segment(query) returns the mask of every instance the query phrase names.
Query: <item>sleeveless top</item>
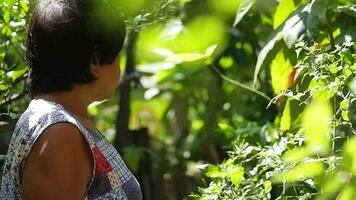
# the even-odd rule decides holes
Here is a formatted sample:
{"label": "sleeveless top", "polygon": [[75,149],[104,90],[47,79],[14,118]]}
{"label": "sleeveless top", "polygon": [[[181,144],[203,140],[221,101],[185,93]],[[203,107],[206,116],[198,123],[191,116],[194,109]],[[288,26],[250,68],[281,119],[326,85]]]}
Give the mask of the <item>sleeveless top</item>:
{"label": "sleeveless top", "polygon": [[79,121],[78,117],[68,111],[62,106],[56,103],[40,99],[33,99],[30,103],[26,111],[22,114],[17,123],[9,146],[3,171],[1,184],[0,199],[5,199],[9,200],[16,199],[22,199],[22,195],[21,174],[23,170],[25,160],[37,139],[46,128],[53,124],[62,122],[74,124],[80,131],[86,139],[91,151],[93,158],[93,168],[92,177],[83,198],[89,200],[141,200],[142,196],[139,184],[133,175],[124,163],[121,157],[114,147],[102,135],[87,127]]}

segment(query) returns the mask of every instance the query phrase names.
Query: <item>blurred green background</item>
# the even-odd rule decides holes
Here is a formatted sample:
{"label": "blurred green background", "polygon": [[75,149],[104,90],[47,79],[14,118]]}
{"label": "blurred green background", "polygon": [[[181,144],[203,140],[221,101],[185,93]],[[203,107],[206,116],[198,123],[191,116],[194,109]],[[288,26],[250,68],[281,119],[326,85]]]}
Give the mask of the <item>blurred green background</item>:
{"label": "blurred green background", "polygon": [[[356,0],[122,0],[112,0],[113,4],[120,6],[126,18],[128,32],[121,58],[122,78],[117,92],[107,101],[93,103],[88,109],[97,127],[117,148],[140,182],[145,199],[239,199],[243,200],[278,199],[331,199],[356,200],[356,141],[355,137],[356,61]],[[27,64],[24,59],[24,45],[27,26],[33,2],[26,0],[1,0],[0,6],[0,151],[4,156],[15,123],[28,104],[29,100]]]}

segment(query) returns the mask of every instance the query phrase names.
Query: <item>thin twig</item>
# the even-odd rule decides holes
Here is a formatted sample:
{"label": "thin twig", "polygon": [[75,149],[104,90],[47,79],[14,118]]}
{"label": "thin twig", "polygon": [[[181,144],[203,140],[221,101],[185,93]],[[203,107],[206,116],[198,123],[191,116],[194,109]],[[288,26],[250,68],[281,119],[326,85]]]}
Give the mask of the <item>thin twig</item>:
{"label": "thin twig", "polygon": [[7,100],[5,100],[0,103],[0,107],[2,107],[6,106],[11,103],[25,96],[28,92],[26,89],[25,91],[20,94],[18,94],[18,95]]}
{"label": "thin twig", "polygon": [[254,93],[263,98],[269,102],[272,100],[269,96],[264,93],[253,88],[238,81],[232,79],[226,76],[220,72],[214,64],[211,64],[212,67],[215,72],[224,80],[228,82],[238,86],[253,93]]}

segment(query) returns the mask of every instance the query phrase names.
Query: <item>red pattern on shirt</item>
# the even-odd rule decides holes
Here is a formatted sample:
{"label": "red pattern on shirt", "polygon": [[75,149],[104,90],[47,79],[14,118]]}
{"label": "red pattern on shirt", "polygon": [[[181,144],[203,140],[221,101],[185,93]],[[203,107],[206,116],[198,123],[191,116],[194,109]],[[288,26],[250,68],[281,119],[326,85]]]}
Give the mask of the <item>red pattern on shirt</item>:
{"label": "red pattern on shirt", "polygon": [[104,174],[109,172],[112,171],[112,167],[105,157],[102,153],[100,149],[96,146],[93,149],[94,157],[95,155],[96,165],[96,174]]}

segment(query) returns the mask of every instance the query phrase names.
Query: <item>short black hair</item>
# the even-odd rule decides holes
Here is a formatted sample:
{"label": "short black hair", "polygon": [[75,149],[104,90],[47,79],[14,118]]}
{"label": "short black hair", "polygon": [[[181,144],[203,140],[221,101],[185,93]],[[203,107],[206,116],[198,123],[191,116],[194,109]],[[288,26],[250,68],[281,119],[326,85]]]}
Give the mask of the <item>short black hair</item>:
{"label": "short black hair", "polygon": [[56,91],[66,91],[71,90],[75,84],[81,84],[88,83],[97,79],[90,71],[90,67],[91,63],[98,64],[111,64],[117,57],[122,48],[125,39],[126,31],[124,20],[119,8],[115,6],[114,0],[38,0],[34,7],[28,29],[26,57],[29,65],[30,79],[31,84],[30,88],[32,96],[43,93],[48,93]]}

